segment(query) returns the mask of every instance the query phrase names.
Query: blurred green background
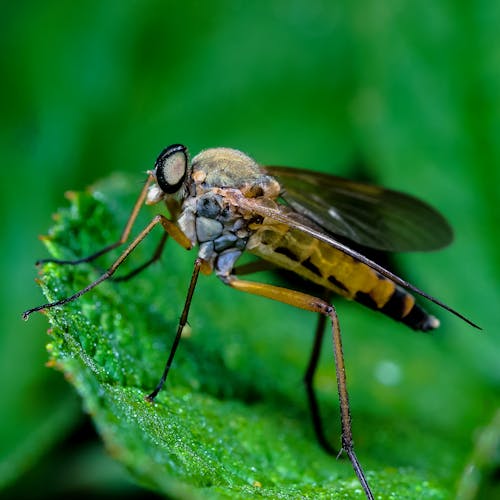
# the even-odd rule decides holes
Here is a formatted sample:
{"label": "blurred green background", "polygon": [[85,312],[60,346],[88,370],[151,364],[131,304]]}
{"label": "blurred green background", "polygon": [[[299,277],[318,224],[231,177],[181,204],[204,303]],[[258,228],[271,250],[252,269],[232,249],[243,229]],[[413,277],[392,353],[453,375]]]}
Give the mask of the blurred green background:
{"label": "blurred green background", "polygon": [[[47,255],[36,237],[47,232],[55,208],[68,204],[62,195],[68,189],[81,189],[115,171],[137,174],[138,184],[160,150],[170,143],[184,142],[194,154],[202,148],[223,145],[241,149],[263,163],[297,166],[346,175],[361,174],[372,181],[412,193],[430,202],[445,214],[457,232],[454,245],[439,253],[398,256],[399,270],[417,285],[465,314],[485,329],[480,334],[441,310],[442,327],[432,339],[414,340],[405,328],[352,304],[340,303],[349,378],[354,405],[384,415],[435,419],[463,438],[464,463],[486,464],[478,478],[485,483],[498,481],[498,454],[478,448],[477,433],[488,425],[494,442],[500,431],[492,422],[500,400],[500,340],[498,327],[500,295],[500,37],[500,3],[492,1],[442,2],[254,1],[172,2],[159,0],[62,2],[46,1],[3,2],[0,23],[1,114],[0,133],[2,190],[0,200],[2,226],[0,308],[0,370],[2,385],[0,412],[0,487],[34,497],[71,493],[132,495],[138,492],[119,467],[106,456],[81,409],[81,403],[59,373],[44,368],[47,320],[38,314],[25,324],[19,313],[42,300],[35,282],[34,260]],[[403,372],[402,381],[394,386],[374,382],[387,365]],[[375,331],[356,331],[354,315],[367,316]],[[474,491],[476,476],[457,480],[463,491]],[[48,471],[56,479],[46,484]]]}

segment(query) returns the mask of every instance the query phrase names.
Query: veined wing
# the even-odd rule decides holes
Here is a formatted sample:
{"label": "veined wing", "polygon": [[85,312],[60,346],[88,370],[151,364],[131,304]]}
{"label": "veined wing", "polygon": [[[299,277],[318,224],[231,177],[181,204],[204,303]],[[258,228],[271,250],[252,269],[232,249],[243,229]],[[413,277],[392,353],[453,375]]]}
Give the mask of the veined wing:
{"label": "veined wing", "polygon": [[429,205],[412,196],[403,193],[326,174],[292,168],[271,166],[264,169],[279,182],[283,189],[281,196],[285,202],[295,210],[313,221],[328,232],[345,237],[356,243],[379,250],[394,251],[413,251],[434,250],[449,244],[453,238],[452,229],[442,215]]}

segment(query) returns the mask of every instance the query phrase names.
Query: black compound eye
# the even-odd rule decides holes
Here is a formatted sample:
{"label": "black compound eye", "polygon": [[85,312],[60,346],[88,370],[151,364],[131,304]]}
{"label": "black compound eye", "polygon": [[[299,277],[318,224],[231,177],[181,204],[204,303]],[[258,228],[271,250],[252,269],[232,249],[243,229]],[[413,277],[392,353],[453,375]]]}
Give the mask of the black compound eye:
{"label": "black compound eye", "polygon": [[158,185],[166,194],[173,194],[180,190],[185,180],[188,169],[188,161],[187,148],[180,144],[174,144],[164,149],[158,157],[155,164],[155,174]]}

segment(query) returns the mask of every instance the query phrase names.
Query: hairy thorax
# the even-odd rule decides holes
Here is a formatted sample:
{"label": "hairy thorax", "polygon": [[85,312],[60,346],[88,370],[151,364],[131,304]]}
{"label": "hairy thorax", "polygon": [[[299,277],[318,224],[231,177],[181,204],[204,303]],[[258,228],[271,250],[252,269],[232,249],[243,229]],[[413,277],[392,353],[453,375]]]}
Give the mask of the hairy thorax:
{"label": "hairy thorax", "polygon": [[199,245],[199,255],[209,266],[204,271],[213,271],[223,279],[229,275],[235,263],[245,248],[252,233],[250,226],[256,222],[255,215],[239,209],[224,193],[237,190],[246,198],[261,198],[272,204],[279,194],[281,186],[274,178],[264,173],[255,161],[240,151],[227,148],[216,148],[203,151],[193,158],[191,176],[194,181],[190,192],[183,202],[178,224],[194,245]]}

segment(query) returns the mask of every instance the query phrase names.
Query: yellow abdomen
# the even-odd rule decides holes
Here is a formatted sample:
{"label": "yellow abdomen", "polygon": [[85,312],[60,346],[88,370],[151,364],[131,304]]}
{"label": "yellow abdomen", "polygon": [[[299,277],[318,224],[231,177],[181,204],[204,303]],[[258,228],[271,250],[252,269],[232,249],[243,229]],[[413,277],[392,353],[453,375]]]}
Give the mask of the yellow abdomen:
{"label": "yellow abdomen", "polygon": [[246,250],[282,268],[292,271],[310,281],[338,294],[357,301],[373,309],[378,310],[391,317],[406,324],[414,329],[426,331],[435,328],[436,320],[416,304],[413,296],[391,281],[364,264],[321,241],[287,225],[278,223],[265,221],[262,225],[256,225],[252,228],[254,232],[248,242]]}

